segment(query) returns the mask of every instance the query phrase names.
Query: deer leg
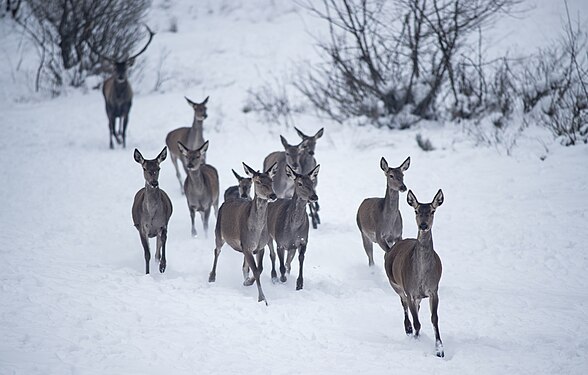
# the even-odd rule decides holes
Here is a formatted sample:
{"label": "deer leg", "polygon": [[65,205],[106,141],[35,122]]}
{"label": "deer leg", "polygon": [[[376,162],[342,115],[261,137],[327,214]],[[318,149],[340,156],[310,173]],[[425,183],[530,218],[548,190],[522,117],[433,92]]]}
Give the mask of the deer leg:
{"label": "deer leg", "polygon": [[146,234],[140,232],[140,237],[142,245],[144,250],[145,266],[146,274],[149,274],[149,264],[151,256],[149,246],[149,242]]}
{"label": "deer leg", "polygon": [[123,148],[126,148],[126,134],[128,123],[129,118],[128,115],[128,111],[126,115],[124,115],[124,122],[122,117],[121,119],[122,131],[122,142]]}
{"label": "deer leg", "polygon": [[[158,242],[160,242],[160,244],[158,244],[158,250],[157,252],[159,253],[159,248],[161,245],[161,257],[159,263],[159,269],[160,273],[164,273],[166,268],[166,250],[167,232],[167,228],[162,228],[160,235],[158,237]],[[156,256],[157,258],[157,253]]]}
{"label": "deer leg", "polygon": [[273,239],[270,238],[269,243],[268,241],[268,246],[270,250],[270,257],[272,265],[271,276],[272,282],[275,283],[278,281],[275,265],[276,256],[274,247],[273,243]]}
{"label": "deer leg", "polygon": [[299,252],[299,275],[297,280],[296,289],[297,290],[301,290],[303,287],[303,265],[305,257],[306,247],[305,243],[300,247]]}
{"label": "deer leg", "polygon": [[362,240],[364,249],[368,258],[368,263],[369,267],[374,266],[373,253],[373,244],[371,240],[365,235],[364,235],[362,231]]}
{"label": "deer leg", "polygon": [[259,249],[256,255],[257,265],[260,276],[263,271],[263,259],[265,251],[265,247],[261,247],[263,248]]}
{"label": "deer leg", "polygon": [[197,232],[195,228],[195,213],[196,211],[194,207],[193,206],[189,206],[189,210],[191,219],[191,233],[192,237],[196,238],[197,236]]}
{"label": "deer leg", "polygon": [[286,269],[284,259],[285,248],[282,246],[278,246],[277,253],[278,251],[278,256],[280,264],[280,271],[281,275],[280,280],[283,283],[287,281],[286,273]]}
{"label": "deer leg", "polygon": [[408,299],[408,306],[411,313],[413,320],[414,332],[414,336],[416,339],[419,335],[421,326],[418,316],[418,313],[420,301],[415,298],[408,296],[407,301]]}
{"label": "deer leg", "polygon": [[438,316],[437,312],[439,300],[436,293],[432,295],[431,294],[429,304],[430,302],[431,317],[431,321],[433,325],[435,333],[436,345],[436,355],[439,357],[444,357],[444,350],[438,327]]}
{"label": "deer leg", "polygon": [[288,249],[288,253],[285,266],[286,270],[287,273],[290,274],[291,268],[291,263],[296,253],[296,249],[295,247],[293,248]]}
{"label": "deer leg", "polygon": [[313,229],[317,229],[318,226],[316,213],[314,210],[313,203],[309,202],[308,204],[309,214],[308,214],[311,219],[311,222]]}
{"label": "deer leg", "polygon": [[211,211],[211,207],[210,207],[204,211],[200,211],[201,216],[203,225],[204,232],[205,234],[205,238],[208,238],[208,226],[209,218]]}
{"label": "deer leg", "polygon": [[408,314],[408,306],[407,301],[403,298],[401,296],[401,303],[403,308],[404,314],[404,322],[405,332],[407,336],[409,336],[413,334],[413,328],[410,320]]}
{"label": "deer leg", "polygon": [[265,301],[265,302],[267,306],[267,301],[261,287],[260,278],[260,271],[256,264],[255,258],[251,252],[252,251],[244,251],[245,257],[248,264],[252,271],[258,290],[258,302]]}
{"label": "deer leg", "polygon": [[[121,132],[120,130],[122,127],[122,117],[117,117],[115,116],[114,118],[113,131],[115,138],[116,142],[119,144],[121,144],[121,140],[120,136]],[[118,132],[116,128],[116,127],[117,123],[118,122]]]}
{"label": "deer leg", "polygon": [[216,246],[214,250],[214,257],[213,266],[211,271],[209,275],[209,282],[215,282],[216,276],[216,270],[219,254],[220,256],[221,250],[221,249],[224,243],[220,240],[217,238],[216,242]]}
{"label": "deer leg", "polygon": [[110,149],[112,149],[114,148],[113,143],[113,135],[116,139],[115,128],[115,118],[109,114],[108,113],[109,122],[109,126],[110,138],[109,136],[110,144]]}
{"label": "deer leg", "polygon": [[249,274],[250,267],[245,257],[244,256],[243,262],[242,269],[244,281],[243,284],[245,286],[251,286],[255,281],[255,279],[250,277]]}
{"label": "deer leg", "polygon": [[182,195],[184,195],[184,186],[181,175],[179,171],[178,164],[178,159],[174,154],[170,152],[172,162],[174,166],[176,172],[176,176],[179,182]]}

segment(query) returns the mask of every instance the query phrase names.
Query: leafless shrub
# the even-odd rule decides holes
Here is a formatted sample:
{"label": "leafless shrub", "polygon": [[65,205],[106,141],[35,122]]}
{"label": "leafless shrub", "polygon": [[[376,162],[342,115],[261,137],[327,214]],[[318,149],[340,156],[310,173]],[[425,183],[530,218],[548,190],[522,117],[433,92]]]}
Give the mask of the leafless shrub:
{"label": "leafless shrub", "polygon": [[151,4],[151,0],[24,0],[17,19],[25,34],[36,44],[40,57],[40,61],[36,79],[36,91],[40,89],[42,79],[49,80],[51,86],[58,88],[65,85],[81,86],[89,74],[98,74],[106,69],[98,56],[90,53],[88,43],[92,44],[94,48],[104,55],[110,56],[114,59],[123,59],[144,35],[140,23]]}
{"label": "leafless shrub", "polygon": [[248,96],[243,111],[244,113],[256,112],[264,122],[272,124],[281,124],[288,127],[293,125],[293,114],[301,111],[301,107],[293,105],[288,94],[287,88],[283,80],[276,78],[271,82],[267,81],[257,88],[248,90]]}
{"label": "leafless shrub", "polygon": [[434,146],[433,148],[431,141],[428,139],[423,138],[420,133],[416,135],[416,140],[417,144],[422,150],[427,152],[432,151],[434,150]]}
{"label": "leafless shrub", "polygon": [[460,1],[456,0],[323,0],[320,8],[316,2],[304,1],[302,5],[327,22],[329,29],[328,41],[318,40],[318,47],[323,57],[323,63],[312,67],[294,84],[319,111],[340,122],[353,117],[366,116],[378,124],[379,117],[395,115],[409,108],[411,113],[421,118],[433,118],[437,116],[436,100],[444,89],[457,103],[458,95],[456,86],[455,57],[462,48],[470,34],[490,23],[498,12],[507,11],[520,2],[519,0]]}

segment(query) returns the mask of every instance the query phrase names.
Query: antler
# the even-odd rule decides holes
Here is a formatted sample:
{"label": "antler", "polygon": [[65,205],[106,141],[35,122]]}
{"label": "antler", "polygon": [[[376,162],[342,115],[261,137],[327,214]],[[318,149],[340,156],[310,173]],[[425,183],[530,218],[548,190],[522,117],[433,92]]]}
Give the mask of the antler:
{"label": "antler", "polygon": [[145,52],[152,40],[155,34],[145,23],[145,26],[147,29],[150,35],[149,34],[149,39],[147,42],[147,43],[138,53],[127,59],[127,61],[133,60],[134,59],[140,55]]}
{"label": "antler", "polygon": [[[145,26],[147,29],[150,35],[146,45],[136,54],[131,57],[126,59],[122,61],[121,62],[133,60],[141,54],[145,52],[152,40],[155,34],[145,23]],[[97,55],[101,58],[106,60],[112,63],[116,63],[118,61],[110,57],[104,55],[97,51],[94,47],[90,42],[86,42],[92,52]]]}

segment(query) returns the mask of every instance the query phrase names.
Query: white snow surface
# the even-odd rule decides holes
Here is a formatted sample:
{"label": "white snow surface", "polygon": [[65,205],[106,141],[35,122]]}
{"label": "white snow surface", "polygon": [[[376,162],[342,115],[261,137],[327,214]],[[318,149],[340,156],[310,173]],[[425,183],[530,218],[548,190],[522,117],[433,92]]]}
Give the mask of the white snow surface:
{"label": "white snow surface", "polygon": [[[308,116],[296,117],[296,126],[310,134],[325,126],[325,135],[317,143],[321,224],[318,230],[311,230],[305,265],[305,289],[296,292],[297,260],[286,284],[271,284],[268,251],[261,281],[270,306],[257,302],[257,288],[242,286],[241,255],[225,245],[219,259],[216,283],[207,282],[213,259],[214,216],[208,238],[190,237],[190,217],[170,160],[163,162],[159,184],[171,197],[174,207],[168,234],[167,271],[160,275],[153,259],[150,276],[144,274],[143,252],[130,212],[134,193],[144,185],[141,169],[131,156],[134,148],[153,159],[163,147],[165,135],[174,128],[191,124],[192,112],[182,96],[200,101],[210,94],[208,117],[204,124],[205,139],[211,140],[207,160],[219,170],[222,191],[236,182],[230,170],[242,172],[241,161],[261,169],[264,156],[280,148],[280,133],[294,144],[299,138],[292,128],[261,123],[255,115],[242,113],[248,90],[287,71],[294,60],[315,58],[309,31],[318,30],[321,24],[287,0],[225,1],[155,1],[149,22],[158,33],[144,58],[147,64],[138,83],[131,113],[127,148],[108,149],[107,122],[100,90],[72,90],[55,99],[31,92],[35,49],[20,37],[7,17],[0,20],[0,49],[6,63],[0,69],[0,159],[2,163],[0,191],[0,260],[0,374],[477,374],[588,374],[588,146],[562,147],[539,130],[528,129],[509,156],[499,149],[477,145],[457,124],[426,123],[407,131],[391,131],[340,125]],[[439,324],[446,358],[436,358],[427,299],[423,301],[420,317],[423,325],[418,341],[404,335],[402,308],[383,271],[383,251],[375,245],[376,266],[369,269],[354,216],[363,198],[385,195],[385,179],[378,162],[383,155],[393,167],[412,156],[404,181],[421,202],[429,202],[441,187],[446,201],[437,211],[433,228],[434,245],[444,265],[440,288]],[[558,33],[562,8],[544,0],[518,20],[522,28],[543,25]],[[163,69],[173,77],[160,92],[152,92],[155,67],[163,49],[170,53]],[[400,202],[405,237],[416,237],[414,214],[402,193]],[[500,41],[521,45],[537,43],[532,34],[518,32]],[[418,132],[431,139],[436,151],[425,153],[414,142]],[[571,11],[587,16],[586,2],[569,0]],[[167,32],[174,17],[178,25],[178,33]]]}

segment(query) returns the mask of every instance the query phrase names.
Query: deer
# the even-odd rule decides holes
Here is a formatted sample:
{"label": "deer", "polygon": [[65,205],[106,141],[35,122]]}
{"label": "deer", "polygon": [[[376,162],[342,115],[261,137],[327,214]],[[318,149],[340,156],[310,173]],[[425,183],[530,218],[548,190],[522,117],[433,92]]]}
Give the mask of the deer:
{"label": "deer", "polygon": [[[307,135],[294,126],[295,130],[305,143],[305,151],[300,158],[301,173],[305,174],[312,170],[317,164],[315,157],[314,157],[316,145],[316,141],[321,138],[324,132],[324,128],[322,128],[313,136]],[[317,200],[316,202],[310,202],[308,206],[309,210],[309,216],[311,217],[313,229],[317,229],[320,223],[320,219],[318,212],[320,208]],[[318,183],[318,178],[315,181],[315,190]]]}
{"label": "deer", "polygon": [[224,201],[235,199],[242,199],[251,200],[250,192],[251,190],[252,182],[251,178],[247,177],[243,177],[238,174],[234,169],[231,169],[233,174],[236,178],[239,184],[231,186],[225,190],[224,197]]}
{"label": "deer", "polygon": [[[440,258],[433,248],[432,229],[434,214],[437,208],[442,205],[444,198],[443,192],[440,188],[430,203],[419,203],[413,192],[409,190],[407,197],[408,204],[415,209],[416,220],[418,231],[417,238],[404,239],[394,244],[390,250],[384,255],[386,273],[390,284],[394,290],[400,297],[404,313],[404,321],[405,333],[409,336],[413,335],[416,339],[419,335],[421,325],[418,318],[420,303],[423,298],[429,298],[431,317],[431,321],[434,326],[436,355],[444,358],[444,350],[438,327],[438,308],[439,300],[438,293],[439,283],[442,273],[442,264]],[[408,314],[409,309],[413,320],[412,326]]]}
{"label": "deer", "polygon": [[297,173],[300,173],[300,158],[304,151],[306,143],[303,141],[297,145],[290,145],[284,137],[280,136],[281,142],[284,148],[284,151],[276,151],[271,153],[264,159],[263,166],[266,171],[271,165],[278,163],[277,174],[273,180],[274,190],[278,198],[291,198],[294,192],[294,182],[286,176],[286,165],[290,165]]}
{"label": "deer", "polygon": [[187,175],[184,184],[184,189],[191,219],[191,235],[196,238],[198,234],[195,228],[195,213],[200,212],[206,238],[208,233],[208,222],[212,206],[217,214],[218,212],[219,188],[218,171],[212,166],[204,162],[206,152],[208,149],[209,142],[207,141],[201,146],[195,150],[191,150],[179,141],[177,145],[186,163]]}
{"label": "deer", "polygon": [[[280,263],[281,282],[287,282],[286,273],[290,273],[292,260],[298,249],[299,259],[299,273],[296,283],[296,290],[301,290],[303,286],[303,267],[308,240],[309,226],[309,221],[306,211],[306,205],[317,201],[318,197],[315,191],[315,186],[320,166],[316,165],[308,174],[298,174],[290,166],[286,164],[286,173],[289,178],[294,181],[294,193],[291,199],[280,199],[268,205],[268,227],[270,238],[268,243],[272,265],[271,277],[273,282],[277,282],[277,273],[275,267],[275,255],[273,241],[276,242],[278,256]],[[288,253],[286,263],[284,266],[284,254],[287,249]]]}
{"label": "deer", "polygon": [[[114,149],[113,136],[118,144],[122,144],[123,148],[126,148],[126,134],[129,118],[129,114],[132,103],[133,93],[130,83],[128,81],[128,70],[134,63],[136,58],[146,51],[152,40],[155,33],[146,25],[145,25],[149,33],[149,38],[145,46],[137,53],[128,58],[120,59],[115,59],[101,54],[95,50],[91,44],[88,44],[91,50],[101,58],[107,61],[113,66],[114,70],[111,76],[104,81],[102,89],[108,119],[110,135],[110,149]],[[116,119],[119,118],[119,128],[117,132],[116,128]]]}
{"label": "deer", "polygon": [[404,183],[404,172],[410,167],[410,156],[397,168],[389,167],[387,162],[383,156],[380,162],[380,166],[386,175],[387,183],[386,193],[384,198],[368,198],[363,200],[358,209],[356,217],[356,221],[362,237],[363,246],[368,258],[368,264],[370,267],[374,265],[373,254],[373,242],[377,243],[386,253],[390,250],[391,246],[402,238],[402,218],[399,209],[399,192],[405,192],[407,189]]}
{"label": "deer", "polygon": [[[272,180],[275,176],[277,171],[277,162],[263,172],[255,171],[243,162],[244,171],[252,180],[254,188],[254,196],[252,200],[239,199],[226,201],[220,206],[215,229],[215,240],[214,259],[212,269],[209,275],[209,282],[215,282],[218,258],[221,252],[222,246],[226,243],[235,250],[244,254],[243,268],[244,286],[251,286],[255,281],[258,291],[258,302],[264,301],[267,307],[268,304],[260,283],[260,278],[263,268],[263,259],[265,248],[269,240],[267,224],[268,204],[278,199],[273,189],[273,184]],[[249,270],[253,272],[253,277],[249,277]]]}
{"label": "deer", "polygon": [[204,144],[203,131],[203,122],[207,117],[207,105],[209,98],[208,96],[200,103],[194,102],[186,97],[184,97],[194,112],[194,119],[191,127],[180,127],[168,133],[166,137],[166,143],[171,155],[171,159],[175,169],[177,178],[179,182],[182,194],[184,194],[184,181],[182,178],[178,164],[178,158],[184,167],[184,171],[188,174],[177,143],[180,142],[189,148],[194,149],[198,148]]}
{"label": "deer", "polygon": [[165,272],[166,266],[166,247],[168,223],[173,212],[173,208],[172,203],[168,195],[159,186],[159,178],[160,164],[167,158],[167,148],[165,147],[156,158],[151,160],[146,160],[142,155],[138,149],[134,149],[134,160],[143,167],[145,183],[145,187],[139,190],[135,195],[132,207],[132,218],[134,225],[139,233],[141,242],[144,250],[145,264],[145,273],[150,274],[149,264],[151,256],[149,245],[149,238],[157,237],[155,258],[159,261],[159,270],[161,273]]}

